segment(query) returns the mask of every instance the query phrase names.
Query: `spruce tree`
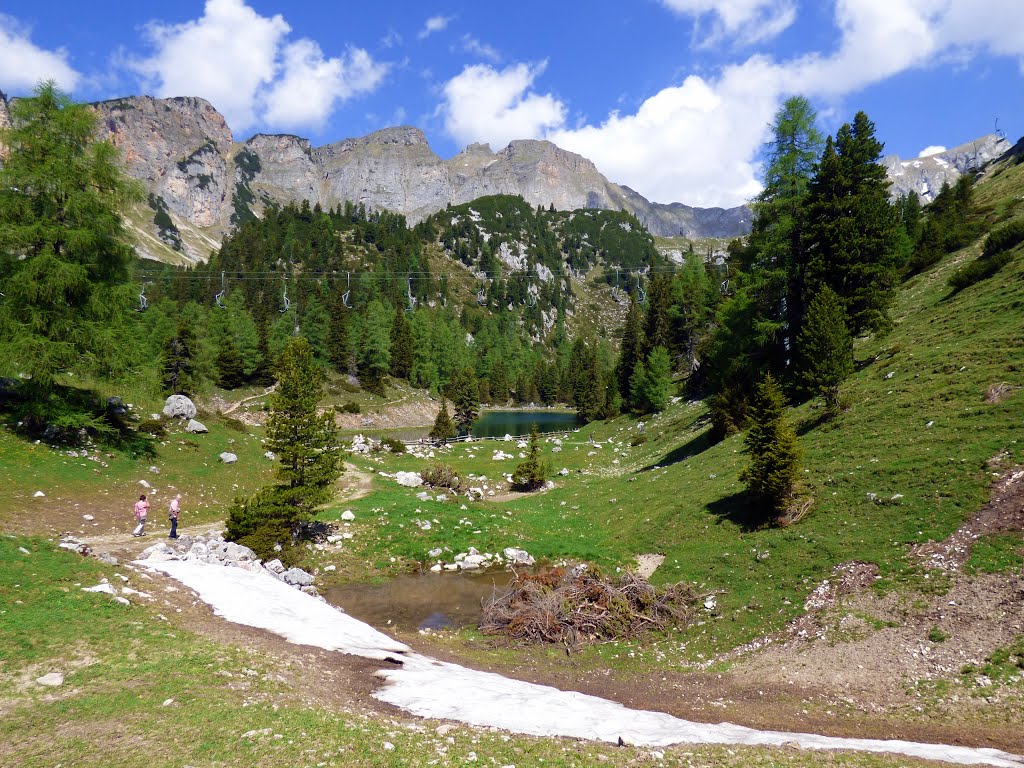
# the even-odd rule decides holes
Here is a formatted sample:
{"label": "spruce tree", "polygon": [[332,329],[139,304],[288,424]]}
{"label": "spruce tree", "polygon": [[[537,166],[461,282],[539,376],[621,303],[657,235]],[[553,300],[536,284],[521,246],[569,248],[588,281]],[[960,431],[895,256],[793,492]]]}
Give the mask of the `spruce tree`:
{"label": "spruce tree", "polygon": [[279,484],[299,492],[298,502],[307,512],[314,505],[329,498],[331,488],[342,472],[333,411],[319,413],[317,409],[325,379],[323,369],[315,363],[311,345],[303,337],[294,337],[289,342],[276,364],[278,385],[270,400],[270,411],[267,423],[268,448],[277,455],[279,464],[276,473]]}
{"label": "spruce tree", "polygon": [[468,433],[479,412],[479,387],[472,368],[467,367],[456,374],[449,384],[449,395],[452,400],[455,412],[455,424],[460,432]]}
{"label": "spruce tree", "polygon": [[548,469],[546,463],[540,457],[539,432],[535,423],[531,427],[527,458],[518,464],[512,474],[512,487],[519,491],[528,491],[537,490],[544,486],[547,478]]}
{"label": "spruce tree", "polygon": [[245,381],[242,359],[230,336],[225,336],[222,340],[216,362],[218,381],[219,386],[225,389],[234,389],[241,386]]}
{"label": "spruce tree", "polygon": [[841,299],[855,335],[868,330],[883,330],[890,325],[888,310],[894,295],[899,257],[897,220],[889,198],[889,184],[884,166],[878,163],[883,146],[874,136],[874,125],[863,112],[858,112],[852,125],[844,123],[833,140],[829,138],[815,177],[811,183],[807,206],[808,223],[805,234],[807,257],[806,292],[812,295],[827,284]]}
{"label": "spruce tree", "polygon": [[412,370],[414,359],[414,342],[410,325],[406,317],[406,313],[402,307],[398,306],[392,323],[390,335],[391,348],[390,373],[395,378],[408,380]]}
{"label": "spruce tree", "polygon": [[442,396],[438,413],[433,426],[429,434],[430,438],[444,442],[457,436],[457,430],[451,419],[448,409],[448,402],[446,397]]}
{"label": "spruce tree", "polygon": [[667,350],[659,346],[652,350],[645,364],[636,368],[631,386],[631,394],[630,401],[633,405],[633,412],[639,415],[663,411],[668,404],[671,388],[671,363]]}
{"label": "spruce tree", "polygon": [[385,391],[386,378],[391,366],[391,351],[390,324],[386,307],[379,301],[375,300],[370,302],[361,318],[358,350],[357,369],[363,387],[369,391],[382,396]]}
{"label": "spruce tree", "polygon": [[847,317],[839,299],[831,289],[825,285],[811,301],[797,345],[801,366],[798,374],[801,382],[809,391],[822,396],[830,414],[836,414],[840,411],[839,389],[841,382],[852,373],[854,368],[852,337],[849,330]]}
{"label": "spruce tree", "polygon": [[0,344],[0,372],[29,375],[21,388],[39,408],[36,415],[45,422],[48,398],[58,389],[57,377],[74,370],[105,374],[130,370],[136,351],[126,333],[131,306],[139,307],[138,290],[129,286],[129,268],[134,259],[121,212],[128,203],[142,197],[138,187],[126,178],[117,162],[117,151],[110,143],[96,141],[96,113],[87,106],[73,103],[50,82],[40,85],[33,96],[11,103],[11,126],[0,129],[0,147],[6,148],[0,167]]}
{"label": "spruce tree", "polygon": [[168,395],[179,394],[188,396],[195,393],[197,385],[196,359],[197,341],[191,323],[181,320],[174,336],[167,341],[161,354],[161,381],[163,393]]}
{"label": "spruce tree", "polygon": [[643,351],[645,344],[643,333],[641,310],[637,302],[633,299],[627,313],[621,343],[619,360],[616,366],[615,376],[619,392],[622,398],[624,408],[631,408],[630,400],[631,384],[635,369],[638,364],[642,364],[644,357]]}
{"label": "spruce tree", "polygon": [[764,505],[774,518],[786,511],[794,496],[799,462],[799,449],[795,432],[787,420],[785,401],[781,388],[771,374],[766,374],[754,395],[748,418],[749,427],[745,440],[750,463],[740,476],[741,481],[745,483],[751,495]]}
{"label": "spruce tree", "polygon": [[332,298],[328,323],[328,336],[327,341],[328,357],[335,371],[344,374],[349,374],[352,363],[352,355],[349,340],[349,321],[351,310],[347,308],[342,299],[343,293],[337,290]]}

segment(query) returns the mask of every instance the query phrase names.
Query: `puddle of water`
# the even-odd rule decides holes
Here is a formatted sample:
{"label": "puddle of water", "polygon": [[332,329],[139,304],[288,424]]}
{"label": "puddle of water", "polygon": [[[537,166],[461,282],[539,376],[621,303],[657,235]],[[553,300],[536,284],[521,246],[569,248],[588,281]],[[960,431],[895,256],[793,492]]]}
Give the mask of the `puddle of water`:
{"label": "puddle of water", "polygon": [[513,572],[505,570],[491,570],[482,572],[465,572],[425,573],[400,576],[380,585],[356,584],[326,588],[321,592],[326,600],[355,618],[385,631],[391,626],[408,632],[423,629],[457,628],[478,623],[482,614],[482,601],[490,599],[496,592],[500,594],[513,578]]}

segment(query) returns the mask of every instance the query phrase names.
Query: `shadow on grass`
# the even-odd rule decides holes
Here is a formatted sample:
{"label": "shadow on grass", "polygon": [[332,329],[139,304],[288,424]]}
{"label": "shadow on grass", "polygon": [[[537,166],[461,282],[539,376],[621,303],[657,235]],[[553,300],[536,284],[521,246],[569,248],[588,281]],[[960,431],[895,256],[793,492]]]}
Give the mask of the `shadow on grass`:
{"label": "shadow on grass", "polygon": [[745,490],[741,490],[712,502],[707,505],[708,511],[719,518],[720,522],[728,521],[740,528],[744,532],[750,532],[764,527],[771,520],[771,515],[767,513],[764,504]]}
{"label": "shadow on grass", "polygon": [[644,472],[659,468],[666,467],[695,456],[713,446],[716,442],[711,438],[712,430],[709,428],[682,445],[677,447],[666,454],[656,463],[644,467],[639,471]]}

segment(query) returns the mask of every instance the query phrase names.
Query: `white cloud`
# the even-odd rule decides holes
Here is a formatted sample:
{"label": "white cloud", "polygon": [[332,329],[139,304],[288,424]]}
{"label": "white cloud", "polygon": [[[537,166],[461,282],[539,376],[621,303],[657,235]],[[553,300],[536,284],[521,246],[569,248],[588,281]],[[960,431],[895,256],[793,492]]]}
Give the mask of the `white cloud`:
{"label": "white cloud", "polygon": [[352,48],[342,57],[326,58],[317,42],[304,38],[289,42],[290,27],[280,14],[264,18],[242,0],[207,0],[202,18],[178,24],[149,23],[145,31],[154,51],[149,57],[133,62],[133,69],[143,78],[143,86],[158,96],[200,96],[211,102],[224,116],[233,131],[245,131],[259,124],[275,127],[321,127],[339,102],[378,86],[388,67],[375,62],[363,49]]}
{"label": "white cloud", "polygon": [[564,123],[566,112],[564,105],[551,94],[540,95],[529,90],[534,81],[545,69],[546,61],[536,65],[518,64],[499,71],[487,65],[466,66],[461,73],[445,84],[443,91],[445,102],[441,108],[446,130],[456,140],[465,143],[480,141],[489,143],[496,149],[504,147],[510,140],[540,136]]}
{"label": "white cloud", "polygon": [[434,33],[445,30],[454,17],[450,16],[436,15],[427,19],[422,30],[418,34],[418,39],[424,39]]}
{"label": "white cloud", "polygon": [[491,45],[482,42],[473,36],[466,34],[461,41],[461,47],[463,52],[469,53],[496,63],[500,61],[502,57],[499,51]]}
{"label": "white cloud", "polygon": [[[733,206],[745,202],[760,190],[758,156],[774,114],[787,96],[801,93],[824,104],[823,116],[842,98],[899,73],[953,59],[967,63],[977,51],[1024,58],[1024,2],[1009,10],[1001,0],[837,0],[834,14],[841,41],[832,53],[812,52],[784,61],[757,54],[708,76],[691,75],[646,99],[632,115],[613,111],[604,120],[571,127],[565,124],[566,105],[540,89],[530,90],[541,73],[520,63],[499,73],[485,66],[468,68],[445,87],[443,108],[449,133],[460,142],[514,138],[547,138],[592,160],[611,181],[626,184],[652,200],[706,206]],[[723,29],[740,35],[746,23],[789,4],[755,0],[713,3],[708,0],[661,0],[678,11],[697,14],[715,9]],[[509,107],[524,105],[513,130],[504,119]]]}
{"label": "white cloud", "polygon": [[288,127],[307,126],[322,127],[338,102],[376,88],[388,71],[387,65],[375,62],[365,50],[352,47],[344,57],[325,58],[318,44],[308,39],[303,39],[285,46],[283,53],[283,75],[275,81],[265,97],[266,108],[262,116],[267,123],[276,126]]}
{"label": "white cloud", "polygon": [[[703,36],[702,45],[710,45],[725,37],[734,38],[738,43],[749,44],[774,38],[790,26],[796,20],[796,9],[795,0],[661,0],[663,5],[678,13],[695,17],[698,21],[709,14],[713,17],[710,32]],[[702,37],[695,30],[695,37]]]}
{"label": "white cloud", "polygon": [[11,16],[0,13],[0,89],[9,95],[29,92],[42,80],[53,80],[63,91],[71,91],[81,82],[81,75],[68,63],[68,53],[65,49],[47,50],[36,45],[30,40],[30,30]]}
{"label": "white cloud", "polygon": [[919,153],[917,157],[922,158],[945,152],[948,149],[944,146],[938,145],[934,145],[923,148]]}

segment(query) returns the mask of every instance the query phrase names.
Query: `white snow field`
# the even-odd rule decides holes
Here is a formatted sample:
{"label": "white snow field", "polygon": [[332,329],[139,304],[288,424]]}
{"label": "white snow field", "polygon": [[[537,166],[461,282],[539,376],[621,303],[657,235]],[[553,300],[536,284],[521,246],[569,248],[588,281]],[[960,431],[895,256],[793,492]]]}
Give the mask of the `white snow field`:
{"label": "white snow field", "polygon": [[585,694],[528,683],[435,660],[420,654],[316,598],[287,585],[264,572],[191,561],[170,560],[162,561],[136,561],[136,565],[163,572],[195,591],[218,615],[232,622],[271,631],[290,641],[368,658],[399,661],[400,665],[376,673],[385,681],[376,698],[424,718],[448,719],[482,727],[494,727],[528,735],[570,737],[645,746],[665,746],[684,743],[767,745],[799,744],[803,749],[850,750],[897,754],[964,765],[978,764],[1014,768],[1024,768],[1024,757],[997,750],[903,741],[829,737],[813,734],[763,731],[727,723],[709,724],[684,720],[663,713],[630,709],[618,703]]}

